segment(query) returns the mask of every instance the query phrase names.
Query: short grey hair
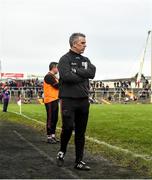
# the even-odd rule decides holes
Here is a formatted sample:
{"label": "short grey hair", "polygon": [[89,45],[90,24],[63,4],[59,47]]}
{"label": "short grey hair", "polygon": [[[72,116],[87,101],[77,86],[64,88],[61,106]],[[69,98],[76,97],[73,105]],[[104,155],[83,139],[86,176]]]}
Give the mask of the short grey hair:
{"label": "short grey hair", "polygon": [[75,41],[80,37],[85,37],[83,38],[87,37],[82,33],[74,33],[70,36],[69,41],[70,47],[72,47]]}

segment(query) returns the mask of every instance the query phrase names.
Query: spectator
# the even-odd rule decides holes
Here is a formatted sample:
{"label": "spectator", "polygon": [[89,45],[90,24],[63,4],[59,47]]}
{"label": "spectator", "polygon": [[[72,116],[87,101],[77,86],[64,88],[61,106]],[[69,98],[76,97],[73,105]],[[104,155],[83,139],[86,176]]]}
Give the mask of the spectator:
{"label": "spectator", "polygon": [[0,104],[2,104],[2,98],[3,96],[1,90],[0,92]]}
{"label": "spectator", "polygon": [[3,112],[7,112],[8,105],[10,96],[10,91],[9,93],[8,88],[7,85],[4,89],[2,96],[3,94],[2,99],[3,97]]}

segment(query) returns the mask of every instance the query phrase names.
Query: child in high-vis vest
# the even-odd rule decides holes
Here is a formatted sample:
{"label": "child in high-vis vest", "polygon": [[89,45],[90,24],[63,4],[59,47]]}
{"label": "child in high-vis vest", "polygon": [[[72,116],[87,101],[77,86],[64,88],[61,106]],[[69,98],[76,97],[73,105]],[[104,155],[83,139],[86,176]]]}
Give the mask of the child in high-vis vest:
{"label": "child in high-vis vest", "polygon": [[58,85],[59,87],[58,79],[55,75],[58,73],[58,69],[57,67],[58,63],[54,62],[51,62],[49,66],[49,71],[44,78],[43,89],[44,87],[44,103],[46,108],[47,118],[46,128],[47,130],[47,142],[51,144],[55,144],[60,141],[58,141],[55,136],[56,127],[58,119],[58,92],[59,94]]}

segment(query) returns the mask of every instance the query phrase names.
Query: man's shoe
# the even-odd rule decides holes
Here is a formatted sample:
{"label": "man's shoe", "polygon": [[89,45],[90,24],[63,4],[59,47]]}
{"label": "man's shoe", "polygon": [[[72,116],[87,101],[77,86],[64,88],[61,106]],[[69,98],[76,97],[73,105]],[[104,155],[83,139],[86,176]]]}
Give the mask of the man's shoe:
{"label": "man's shoe", "polygon": [[75,165],[74,168],[78,170],[87,171],[89,171],[91,168],[88,166],[87,166],[85,162],[81,161]]}
{"label": "man's shoe", "polygon": [[47,143],[52,144],[57,144],[56,140],[53,138],[48,138],[47,141]]}
{"label": "man's shoe", "polygon": [[56,161],[57,159],[57,165],[60,167],[62,167],[64,163],[64,153],[61,151],[59,151],[57,155]]}

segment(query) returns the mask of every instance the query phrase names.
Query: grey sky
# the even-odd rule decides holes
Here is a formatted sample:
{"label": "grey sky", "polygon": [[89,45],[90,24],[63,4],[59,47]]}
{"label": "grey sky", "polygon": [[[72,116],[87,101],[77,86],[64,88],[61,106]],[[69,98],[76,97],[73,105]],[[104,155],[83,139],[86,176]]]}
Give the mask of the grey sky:
{"label": "grey sky", "polygon": [[[69,50],[68,40],[71,33],[76,32],[82,32],[86,34],[87,38],[87,48],[84,55],[89,57],[93,64],[97,65],[97,72],[96,79],[127,77],[133,76],[138,71],[140,58],[142,50],[144,47],[148,30],[152,29],[152,0],[0,0],[0,58],[2,62],[2,70],[6,72],[24,72],[44,74],[48,71],[48,65],[50,61],[58,61],[61,56]],[[143,71],[145,75],[150,75],[150,42]]]}

